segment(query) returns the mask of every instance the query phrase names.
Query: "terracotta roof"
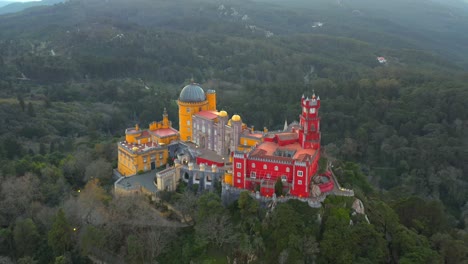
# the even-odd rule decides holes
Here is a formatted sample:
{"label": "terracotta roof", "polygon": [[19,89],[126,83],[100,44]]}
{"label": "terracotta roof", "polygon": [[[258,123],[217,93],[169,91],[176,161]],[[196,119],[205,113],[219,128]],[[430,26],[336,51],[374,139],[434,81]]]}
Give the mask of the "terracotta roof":
{"label": "terracotta roof", "polygon": [[195,114],[195,116],[197,116],[207,119],[212,120],[217,118],[218,116],[218,112],[216,111],[202,111]]}
{"label": "terracotta roof", "polygon": [[[272,142],[263,142],[249,154],[253,157],[267,158],[270,159],[286,161],[296,160],[299,161],[306,161],[309,157],[313,157],[316,153],[317,150],[313,149],[303,149],[299,143],[295,143],[284,146],[280,146],[276,143]],[[280,150],[295,151],[294,156],[291,158],[288,157],[274,156],[275,151],[279,149]]]}
{"label": "terracotta roof", "polygon": [[[154,142],[150,142],[143,144],[132,144],[125,141],[121,141],[123,142],[119,142],[119,145],[129,150],[129,151],[138,153],[140,152],[144,152],[148,150],[156,148],[160,148],[161,146]],[[134,148],[137,148],[135,151]]]}
{"label": "terracotta roof", "polygon": [[136,139],[139,139],[146,138],[150,137],[150,133],[146,130],[144,130],[139,137],[136,137]]}
{"label": "terracotta roof", "polygon": [[298,134],[296,133],[280,133],[275,136],[277,136],[279,140],[283,141],[292,140],[298,139]]}
{"label": "terracotta roof", "polygon": [[151,132],[152,134],[161,138],[164,137],[173,136],[178,134],[178,131],[172,128],[164,128],[162,129],[158,129],[154,131]]}

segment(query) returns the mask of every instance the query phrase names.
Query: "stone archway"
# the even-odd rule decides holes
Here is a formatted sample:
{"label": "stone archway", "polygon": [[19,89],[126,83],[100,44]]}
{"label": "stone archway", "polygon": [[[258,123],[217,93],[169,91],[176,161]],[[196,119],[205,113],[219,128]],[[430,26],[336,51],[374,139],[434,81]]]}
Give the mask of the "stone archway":
{"label": "stone archway", "polygon": [[184,179],[185,181],[189,181],[190,177],[190,176],[186,171],[184,174]]}

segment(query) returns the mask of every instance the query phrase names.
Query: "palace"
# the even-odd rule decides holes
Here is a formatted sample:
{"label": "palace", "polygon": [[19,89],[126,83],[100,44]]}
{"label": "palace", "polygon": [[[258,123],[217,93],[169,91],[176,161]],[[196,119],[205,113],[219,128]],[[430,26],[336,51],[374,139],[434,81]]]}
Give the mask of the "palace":
{"label": "palace", "polygon": [[[312,179],[317,173],[319,157],[320,157],[320,119],[318,115],[318,111],[320,107],[320,98],[317,98],[314,93],[311,99],[302,97],[301,102],[302,111],[299,124],[293,124],[281,132],[266,134],[262,143],[249,152],[244,152],[236,151],[233,155],[233,174],[227,178],[229,184],[238,188],[254,190],[259,190],[261,195],[266,196],[272,196],[275,192],[275,183],[280,180],[282,182],[283,192],[293,196],[304,197],[309,197],[313,183]],[[321,192],[328,191],[329,186],[322,185]]]}
{"label": "palace", "polygon": [[164,110],[163,121],[159,122],[154,122],[149,125],[149,129],[143,130],[137,125],[135,127],[127,128],[125,132],[126,136],[124,141],[118,143],[118,170],[121,175],[126,176],[134,175],[141,171],[145,171],[152,170],[158,167],[165,165],[169,156],[168,147],[169,144],[178,140],[179,138],[179,133],[176,129],[172,128],[172,123],[168,120],[168,116],[166,110]]}
{"label": "palace", "polygon": [[227,111],[217,111],[216,92],[212,90],[205,91],[197,84],[193,82],[183,88],[177,101],[179,108],[179,131],[173,128],[165,110],[162,122],[154,122],[145,130],[141,130],[138,125],[127,129],[125,140],[118,143],[118,170],[122,176],[131,176],[141,172],[152,170],[167,164],[168,158],[175,159],[176,166],[158,174],[155,180],[158,189],[167,188],[173,189],[176,182],[181,179],[192,185],[197,184],[200,189],[212,188],[214,181],[221,181],[233,188],[257,191],[262,195],[271,197],[275,192],[275,184],[280,180],[284,194],[299,197],[310,197],[331,191],[334,187],[329,176],[317,176],[318,164],[320,156],[320,118],[318,114],[320,106],[320,98],[313,94],[311,99],[302,96],[300,122],[286,125],[283,131],[269,132],[266,128],[261,131],[255,131],[253,127],[248,127],[236,113],[230,119]]}

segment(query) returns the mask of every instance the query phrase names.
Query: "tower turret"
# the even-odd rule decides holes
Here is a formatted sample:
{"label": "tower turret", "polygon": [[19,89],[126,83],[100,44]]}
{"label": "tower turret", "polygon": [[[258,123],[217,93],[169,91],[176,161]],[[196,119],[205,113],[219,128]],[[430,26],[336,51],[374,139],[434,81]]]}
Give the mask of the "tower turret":
{"label": "tower turret", "polygon": [[318,149],[320,145],[320,119],[318,113],[320,106],[320,98],[316,98],[315,91],[310,99],[308,97],[304,99],[304,95],[301,99],[301,103],[302,111],[300,117],[300,121],[301,129],[299,133],[300,141],[303,148],[313,148]]}

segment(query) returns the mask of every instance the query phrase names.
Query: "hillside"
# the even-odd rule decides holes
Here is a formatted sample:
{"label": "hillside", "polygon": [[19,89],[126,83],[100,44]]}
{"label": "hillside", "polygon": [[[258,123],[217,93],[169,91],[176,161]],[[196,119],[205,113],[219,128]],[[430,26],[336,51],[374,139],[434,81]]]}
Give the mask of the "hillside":
{"label": "hillside", "polygon": [[[0,255],[21,261],[89,263],[91,257],[113,263],[123,260],[129,263],[196,263],[237,261],[243,263],[460,263],[468,258],[468,192],[468,72],[467,14],[459,1],[371,1],[367,0],[329,1],[322,0],[306,1],[259,1],[72,0],[51,6],[39,6],[0,16],[0,218]],[[172,204],[192,221],[180,223],[177,214],[162,203],[148,203],[146,198],[113,198],[107,191],[112,188],[111,169],[116,166],[117,153],[116,142],[122,140],[125,129],[138,123],[142,128],[160,118],[165,107],[175,127],[178,123],[177,99],[181,89],[193,77],[204,89],[216,89],[219,109],[242,116],[242,121],[257,128],[282,129],[285,122],[297,121],[300,97],[315,92],[321,97],[321,139],[325,157],[335,165],[334,170],[344,188],[353,189],[366,208],[367,217],[352,210],[353,199],[328,197],[322,209],[313,209],[301,202],[288,202],[269,212],[247,194],[226,209],[216,193],[201,194],[182,184],[175,193],[162,192],[160,199]],[[378,56],[384,56],[387,63],[379,63]]]}
{"label": "hillside", "polygon": [[64,0],[40,0],[42,1],[21,2],[17,2],[9,1],[11,2],[4,1],[0,1],[0,15],[4,14],[13,13],[19,12],[25,10],[25,9],[40,6],[44,6],[53,5],[59,3],[64,2]]}

